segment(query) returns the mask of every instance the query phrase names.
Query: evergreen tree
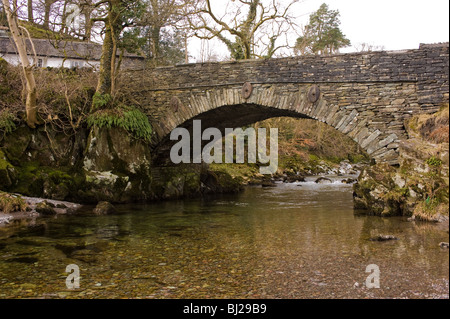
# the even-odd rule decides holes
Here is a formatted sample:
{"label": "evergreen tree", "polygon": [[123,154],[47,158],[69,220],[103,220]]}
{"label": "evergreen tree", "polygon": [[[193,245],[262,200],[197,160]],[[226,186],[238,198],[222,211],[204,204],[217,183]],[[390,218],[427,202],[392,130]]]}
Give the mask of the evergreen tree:
{"label": "evergreen tree", "polygon": [[327,4],[323,3],[317,11],[310,15],[309,24],[304,29],[304,35],[297,39],[296,48],[296,54],[332,54],[338,52],[340,49],[351,45],[350,41],[343,33],[340,28],[340,14],[338,10],[330,10]]}

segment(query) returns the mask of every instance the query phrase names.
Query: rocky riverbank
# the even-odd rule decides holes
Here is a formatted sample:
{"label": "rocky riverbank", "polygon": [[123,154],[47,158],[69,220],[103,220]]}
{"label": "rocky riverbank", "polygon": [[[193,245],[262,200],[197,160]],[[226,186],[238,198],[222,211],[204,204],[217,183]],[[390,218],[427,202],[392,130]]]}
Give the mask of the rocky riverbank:
{"label": "rocky riverbank", "polygon": [[209,193],[234,192],[241,190],[241,183],[223,172],[211,170],[204,165],[183,165],[175,167],[153,167],[150,148],[144,141],[136,139],[120,128],[100,129],[95,127],[90,130],[81,129],[73,136],[43,126],[33,130],[25,126],[21,126],[0,141],[0,190],[11,193],[16,193],[31,197],[90,204],[94,205],[102,201],[108,201],[112,204],[186,198],[199,196]]}
{"label": "rocky riverbank", "polygon": [[83,208],[83,205],[62,201],[51,200],[39,198],[25,197],[15,194],[11,194],[0,192],[0,227],[9,225],[13,225],[17,221],[19,222],[23,220],[35,220],[40,217],[73,214],[77,213],[81,209]]}
{"label": "rocky riverbank", "polygon": [[414,220],[448,223],[449,195],[449,145],[448,141],[449,123],[449,110],[448,105],[437,114],[416,116],[406,124],[410,139],[400,142],[400,167],[394,167],[384,164],[379,164],[367,167],[363,170],[358,182],[355,186],[355,207],[371,214],[379,216],[406,216]]}

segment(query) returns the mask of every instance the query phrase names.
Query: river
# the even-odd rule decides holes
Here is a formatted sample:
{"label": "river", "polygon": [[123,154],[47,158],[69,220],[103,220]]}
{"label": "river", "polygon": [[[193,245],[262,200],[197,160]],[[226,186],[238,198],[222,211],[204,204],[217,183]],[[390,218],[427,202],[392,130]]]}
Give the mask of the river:
{"label": "river", "polygon": [[[321,298],[449,298],[449,251],[439,247],[440,242],[449,242],[448,230],[435,225],[408,221],[403,218],[384,218],[356,215],[353,208],[352,186],[339,183],[319,185],[311,181],[305,183],[280,184],[273,188],[249,187],[242,194],[212,197],[206,199],[156,203],[148,205],[118,206],[119,214],[112,216],[94,216],[87,214],[39,220],[36,225],[21,228],[7,238],[0,238],[0,298],[249,298],[282,298],[286,299]],[[66,288],[66,267],[71,263],[80,268],[80,289],[70,290]],[[379,288],[366,288],[366,279],[375,273],[365,271],[370,264],[379,268]],[[379,234],[396,236],[398,240],[386,242],[370,241]]]}

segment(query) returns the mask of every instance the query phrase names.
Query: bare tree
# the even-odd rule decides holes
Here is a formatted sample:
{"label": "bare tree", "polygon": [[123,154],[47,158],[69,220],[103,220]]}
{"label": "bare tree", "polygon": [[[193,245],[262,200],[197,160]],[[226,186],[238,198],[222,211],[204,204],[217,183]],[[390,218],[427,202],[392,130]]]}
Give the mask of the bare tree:
{"label": "bare tree", "polygon": [[357,52],[367,52],[380,51],[384,51],[385,49],[385,47],[383,46],[375,45],[367,43],[359,43],[353,46]]}
{"label": "bare tree", "polygon": [[189,25],[187,22],[187,16],[191,14],[192,12],[193,5],[200,0],[145,0],[146,10],[141,24],[145,31],[148,42],[148,51],[147,55],[152,60],[154,65],[159,65],[167,60],[163,55],[165,53],[161,42],[167,42],[167,39],[162,39],[163,35],[170,33],[174,34],[179,37],[181,34],[184,40],[185,60],[188,60],[187,45],[188,39],[191,35]]}
{"label": "bare tree", "polygon": [[[270,58],[280,49],[284,46],[277,46],[277,40],[290,29],[295,25],[294,18],[291,13],[291,9],[294,4],[299,2],[299,0],[290,0],[287,5],[282,5],[280,0],[241,0],[228,2],[225,10],[226,14],[220,16],[213,10],[213,6],[210,0],[201,0],[197,5],[195,13],[195,18],[189,18],[191,28],[197,32],[196,37],[203,39],[211,39],[216,38],[223,42],[228,48],[233,58],[238,59],[265,58]],[[235,38],[230,40],[230,36]]]}
{"label": "bare tree", "polygon": [[35,128],[38,123],[37,114],[37,106],[36,102],[37,98],[35,77],[34,76],[32,67],[27,54],[27,49],[25,40],[20,31],[17,14],[17,0],[13,0],[12,8],[9,0],[3,0],[3,4],[11,34],[16,45],[22,65],[24,75],[26,84],[26,93],[27,91],[26,105],[27,123],[30,128]]}

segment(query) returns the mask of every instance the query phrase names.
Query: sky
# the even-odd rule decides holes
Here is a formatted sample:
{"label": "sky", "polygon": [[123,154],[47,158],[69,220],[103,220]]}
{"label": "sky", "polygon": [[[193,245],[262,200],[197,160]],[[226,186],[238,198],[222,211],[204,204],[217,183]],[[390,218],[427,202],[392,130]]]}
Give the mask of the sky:
{"label": "sky", "polygon": [[[309,20],[309,15],[318,9],[322,3],[327,3],[332,10],[339,10],[341,17],[341,29],[353,45],[365,43],[375,46],[382,47],[386,50],[418,49],[421,43],[449,42],[449,0],[324,0],[304,0],[295,6],[293,14],[297,16],[299,25],[306,25]],[[228,54],[226,48],[217,43],[209,45],[211,51],[221,58],[226,58]],[[191,54],[194,62],[199,62],[200,42],[192,39]],[[222,0],[212,0],[214,11],[220,12],[221,6],[226,2]],[[355,48],[351,47],[341,50],[341,52],[354,52]]]}
{"label": "sky", "polygon": [[[326,0],[325,2],[333,9],[338,9],[341,14],[341,29],[354,44],[365,42],[383,46],[388,50],[414,49],[419,47],[420,43],[449,42],[449,0],[443,0],[378,0],[374,1],[362,0]],[[304,3],[304,7],[310,7],[314,11],[314,7],[319,6],[325,0],[309,0]]]}

